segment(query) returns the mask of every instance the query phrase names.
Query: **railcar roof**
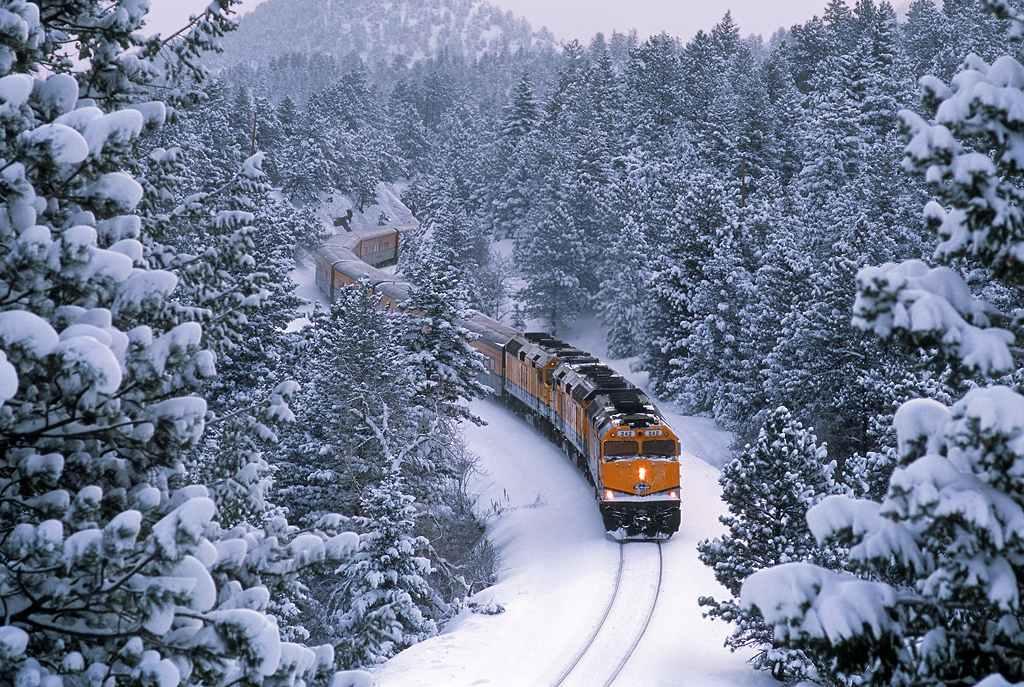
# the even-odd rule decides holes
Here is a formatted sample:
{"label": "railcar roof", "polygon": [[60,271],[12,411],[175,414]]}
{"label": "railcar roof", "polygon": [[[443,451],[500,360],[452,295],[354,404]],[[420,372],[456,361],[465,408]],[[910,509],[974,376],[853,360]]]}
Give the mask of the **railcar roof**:
{"label": "railcar roof", "polygon": [[329,259],[336,253],[341,256],[330,260],[333,262],[338,259],[343,259],[347,257],[346,252],[352,254],[359,243],[363,241],[378,239],[402,234],[404,229],[390,225],[372,229],[357,229],[350,231],[341,230],[325,241],[318,252]]}
{"label": "railcar roof", "polygon": [[515,330],[477,311],[467,311],[466,317],[462,324],[467,329],[477,335],[483,340],[499,347],[503,348],[513,339],[519,335]]}

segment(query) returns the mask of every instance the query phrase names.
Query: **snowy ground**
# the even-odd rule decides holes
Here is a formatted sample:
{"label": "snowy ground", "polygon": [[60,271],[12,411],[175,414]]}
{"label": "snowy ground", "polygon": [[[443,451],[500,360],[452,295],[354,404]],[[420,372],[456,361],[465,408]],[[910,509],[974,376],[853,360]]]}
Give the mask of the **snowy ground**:
{"label": "snowy ground", "polygon": [[[467,441],[482,462],[477,484],[483,510],[496,509],[489,531],[502,556],[498,585],[481,593],[477,600],[499,602],[507,612],[496,616],[466,614],[449,625],[441,636],[412,648],[383,666],[377,677],[382,687],[541,686],[551,684],[599,621],[616,569],[617,545],[606,539],[589,486],[556,447],[522,420],[493,401],[477,401],[474,409],[490,423],[486,428],[467,427]],[[675,415],[672,419],[684,440],[683,526],[679,534],[665,546],[665,588],[646,638],[615,684],[622,687],[694,686],[723,687],[774,685],[775,681],[751,671],[743,656],[729,653],[722,645],[729,628],[703,619],[696,600],[701,595],[725,593],[697,558],[696,543],[721,531],[717,518],[723,511],[716,469],[708,463],[720,464],[728,455],[729,436],[708,421]],[[600,338],[582,333],[565,337],[600,354],[604,352]]]}

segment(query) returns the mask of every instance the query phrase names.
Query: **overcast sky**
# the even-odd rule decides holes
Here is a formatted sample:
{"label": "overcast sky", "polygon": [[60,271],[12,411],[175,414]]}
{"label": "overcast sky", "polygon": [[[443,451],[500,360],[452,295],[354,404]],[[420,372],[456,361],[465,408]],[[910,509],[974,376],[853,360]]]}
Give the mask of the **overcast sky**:
{"label": "overcast sky", "polygon": [[[684,0],[491,0],[496,4],[510,9],[523,16],[536,26],[545,25],[561,38],[588,38],[598,31],[636,28],[644,35],[663,31],[685,37],[692,35],[696,30],[713,26],[727,9],[732,9],[734,16],[745,33],[760,33],[767,37],[779,27],[788,27],[821,12],[827,0]],[[199,12],[210,0],[151,0],[152,12],[150,25],[163,34],[180,27],[191,13]],[[264,0],[244,0],[243,11],[259,4]]]}

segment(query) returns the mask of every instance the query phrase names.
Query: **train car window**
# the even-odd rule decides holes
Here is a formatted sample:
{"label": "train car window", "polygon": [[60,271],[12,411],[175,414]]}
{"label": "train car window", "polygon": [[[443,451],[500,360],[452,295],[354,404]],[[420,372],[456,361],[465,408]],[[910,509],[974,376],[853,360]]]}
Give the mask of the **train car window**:
{"label": "train car window", "polygon": [[654,440],[650,441],[645,441],[643,454],[651,456],[673,456],[677,455],[676,442],[669,440]]}
{"label": "train car window", "polygon": [[604,444],[604,450],[605,456],[610,458],[628,456],[634,456],[639,454],[639,446],[638,442],[632,441],[609,441]]}

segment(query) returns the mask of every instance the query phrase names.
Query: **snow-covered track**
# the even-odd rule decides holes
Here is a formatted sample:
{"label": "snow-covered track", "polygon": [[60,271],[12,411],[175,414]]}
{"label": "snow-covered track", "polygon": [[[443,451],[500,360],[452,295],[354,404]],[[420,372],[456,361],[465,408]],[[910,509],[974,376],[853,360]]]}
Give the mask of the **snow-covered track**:
{"label": "snow-covered track", "polygon": [[584,645],[553,683],[553,687],[593,687],[597,685],[612,687],[643,640],[654,616],[660,596],[663,578],[663,562],[661,543],[624,543],[619,546],[619,562],[611,597],[597,625]]}

